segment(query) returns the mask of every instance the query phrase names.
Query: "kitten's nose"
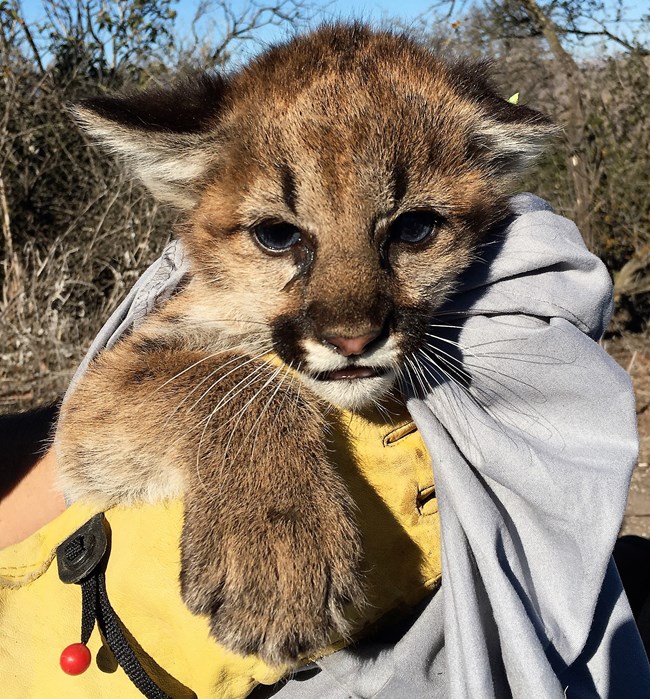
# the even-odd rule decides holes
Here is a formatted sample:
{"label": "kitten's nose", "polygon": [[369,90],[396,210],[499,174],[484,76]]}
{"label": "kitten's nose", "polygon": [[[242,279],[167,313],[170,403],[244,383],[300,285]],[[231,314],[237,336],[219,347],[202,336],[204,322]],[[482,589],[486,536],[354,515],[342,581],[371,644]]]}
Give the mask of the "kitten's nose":
{"label": "kitten's nose", "polygon": [[336,347],[343,356],[361,355],[369,344],[378,337],[381,331],[377,330],[357,337],[329,336],[324,336],[325,340]]}

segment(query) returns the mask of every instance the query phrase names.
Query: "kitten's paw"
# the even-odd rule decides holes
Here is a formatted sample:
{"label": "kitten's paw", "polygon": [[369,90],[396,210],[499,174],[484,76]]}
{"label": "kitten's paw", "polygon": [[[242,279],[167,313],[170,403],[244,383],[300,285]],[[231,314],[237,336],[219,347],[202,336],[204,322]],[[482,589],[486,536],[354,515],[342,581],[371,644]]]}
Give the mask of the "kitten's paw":
{"label": "kitten's paw", "polygon": [[219,518],[210,525],[210,534],[194,529],[191,519],[187,519],[183,537],[182,593],[186,604],[195,613],[209,615],[212,633],[218,641],[235,652],[256,655],[272,665],[294,664],[301,658],[317,654],[336,638],[345,637],[349,629],[345,611],[362,606],[364,600],[361,581],[361,547],[357,529],[345,506],[338,504],[315,509],[311,508],[256,509],[255,516]]}

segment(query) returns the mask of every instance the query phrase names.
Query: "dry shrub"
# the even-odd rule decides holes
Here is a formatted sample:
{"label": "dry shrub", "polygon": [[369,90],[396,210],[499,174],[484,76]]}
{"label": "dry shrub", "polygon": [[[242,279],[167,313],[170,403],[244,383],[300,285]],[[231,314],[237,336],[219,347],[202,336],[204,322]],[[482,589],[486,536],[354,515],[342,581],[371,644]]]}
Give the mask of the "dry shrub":
{"label": "dry shrub", "polygon": [[157,205],[141,185],[127,177],[113,158],[95,147],[75,126],[69,106],[82,97],[129,86],[168,81],[178,71],[220,66],[237,55],[240,48],[268,25],[293,25],[309,18],[308,7],[295,0],[285,0],[268,6],[257,0],[238,5],[236,12],[225,0],[199,2],[189,45],[175,32],[173,0],[119,0],[109,4],[93,0],[43,0],[42,8],[48,16],[47,26],[25,20],[18,2],[0,2],[0,247],[0,412],[53,400],[62,393],[73,371],[98,329],[145,268],[156,258],[172,232],[175,212]]}

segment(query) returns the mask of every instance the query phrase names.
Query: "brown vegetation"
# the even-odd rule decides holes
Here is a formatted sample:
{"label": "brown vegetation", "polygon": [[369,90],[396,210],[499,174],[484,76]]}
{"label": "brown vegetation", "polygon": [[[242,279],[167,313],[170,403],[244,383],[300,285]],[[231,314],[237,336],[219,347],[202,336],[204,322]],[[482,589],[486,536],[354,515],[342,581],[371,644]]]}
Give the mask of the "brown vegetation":
{"label": "brown vegetation", "polygon": [[[175,73],[197,67],[214,68],[222,66],[264,27],[283,24],[293,26],[309,18],[300,0],[282,0],[268,5],[254,0],[235,11],[225,2],[200,2],[187,43],[176,34],[173,1],[120,0],[109,4],[91,0],[43,0],[42,9],[48,19],[43,24],[27,21],[19,2],[0,1],[0,355],[0,410],[4,412],[52,400],[64,390],[72,371],[101,324],[145,268],[156,258],[172,231],[175,212],[158,206],[140,184],[124,176],[120,168],[77,129],[69,111],[70,105],[84,97],[168,80]],[[212,32],[213,22],[223,28],[217,35]]]}

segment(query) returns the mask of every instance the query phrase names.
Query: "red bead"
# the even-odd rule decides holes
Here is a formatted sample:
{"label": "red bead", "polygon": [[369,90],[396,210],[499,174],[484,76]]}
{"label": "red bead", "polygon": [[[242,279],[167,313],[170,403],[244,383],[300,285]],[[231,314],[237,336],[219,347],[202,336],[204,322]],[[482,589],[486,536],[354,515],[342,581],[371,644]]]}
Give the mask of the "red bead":
{"label": "red bead", "polygon": [[85,644],[81,643],[74,643],[65,648],[62,652],[60,658],[60,664],[61,668],[66,674],[73,675],[79,675],[86,671],[90,665],[91,661],[91,653]]}

